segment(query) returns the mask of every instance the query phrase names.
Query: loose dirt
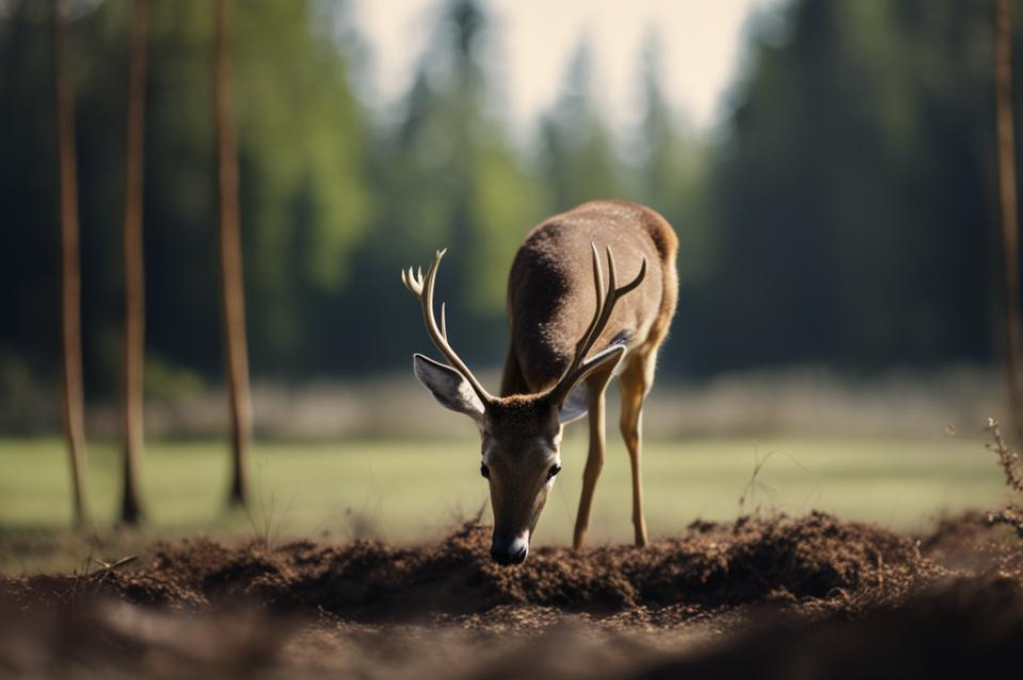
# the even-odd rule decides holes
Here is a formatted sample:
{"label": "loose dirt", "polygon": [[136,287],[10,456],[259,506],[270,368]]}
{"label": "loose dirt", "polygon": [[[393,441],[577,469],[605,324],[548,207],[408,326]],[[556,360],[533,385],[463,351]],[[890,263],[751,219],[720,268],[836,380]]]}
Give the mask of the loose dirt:
{"label": "loose dirt", "polygon": [[695,523],[684,535],[646,547],[606,546],[576,552],[561,548],[538,548],[521,567],[501,568],[489,560],[489,529],[468,523],[437,544],[410,549],[363,541],[338,546],[298,541],[270,549],[257,544],[231,546],[205,540],[156,545],[131,563],[87,573],[0,580],[0,672],[47,677],[125,676],[210,677],[615,677],[897,677],[925,672],[936,678],[965,664],[982,669],[1018,656],[1023,646],[1023,547],[1012,531],[990,526],[981,515],[944,520],[935,532],[920,539],[898,535],[877,526],[843,522],[824,513],[797,518],[745,519],[729,524]]}

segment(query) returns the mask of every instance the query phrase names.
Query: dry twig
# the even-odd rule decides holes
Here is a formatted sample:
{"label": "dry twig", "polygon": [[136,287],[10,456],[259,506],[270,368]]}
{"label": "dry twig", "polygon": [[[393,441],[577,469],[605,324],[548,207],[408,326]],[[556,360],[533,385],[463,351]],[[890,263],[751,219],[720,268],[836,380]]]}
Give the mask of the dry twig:
{"label": "dry twig", "polygon": [[[1023,463],[1019,454],[1009,448],[1001,433],[998,421],[990,417],[984,431],[991,435],[992,441],[986,444],[987,448],[996,453],[1004,473],[1007,485],[1017,492],[1023,494]],[[1014,528],[1019,536],[1023,539],[1023,510],[1018,506],[1010,504],[1000,511],[987,513],[988,522],[994,524],[1005,524]]]}
{"label": "dry twig", "polygon": [[109,563],[93,557],[93,561],[101,567],[90,573],[89,578],[101,580],[113,571],[138,559],[136,555],[121,558],[112,563]]}
{"label": "dry twig", "polygon": [[1023,495],[1023,466],[1019,454],[1009,448],[1001,433],[999,422],[990,417],[984,431],[991,435],[992,441],[986,444],[987,448],[996,453],[1005,475],[1008,486]]}

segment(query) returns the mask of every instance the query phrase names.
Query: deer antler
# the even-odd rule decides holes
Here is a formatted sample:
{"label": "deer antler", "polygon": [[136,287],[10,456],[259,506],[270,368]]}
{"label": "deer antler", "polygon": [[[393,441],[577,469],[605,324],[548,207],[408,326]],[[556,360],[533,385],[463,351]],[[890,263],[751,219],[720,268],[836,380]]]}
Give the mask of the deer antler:
{"label": "deer antler", "polygon": [[421,303],[425,325],[434,344],[447,359],[451,366],[465,378],[485,406],[493,402],[494,398],[487,392],[450,345],[448,341],[444,303],[441,308],[441,318],[439,328],[433,312],[433,295],[436,276],[441,260],[446,252],[446,248],[436,252],[434,261],[428,270],[425,279],[420,266],[417,273],[411,268],[402,271],[401,277],[404,285]]}
{"label": "deer antler", "polygon": [[603,278],[596,245],[591,242],[594,283],[596,298],[596,308],[592,319],[586,331],[577,343],[572,361],[556,385],[551,389],[550,394],[555,401],[563,401],[578,380],[580,374],[586,371],[589,365],[584,359],[605,328],[617,301],[640,285],[646,276],[647,261],[644,257],[638,274],[631,282],[619,288],[616,284],[616,270],[613,255],[609,245],[606,249],[608,268],[608,281],[606,294],[604,290]]}

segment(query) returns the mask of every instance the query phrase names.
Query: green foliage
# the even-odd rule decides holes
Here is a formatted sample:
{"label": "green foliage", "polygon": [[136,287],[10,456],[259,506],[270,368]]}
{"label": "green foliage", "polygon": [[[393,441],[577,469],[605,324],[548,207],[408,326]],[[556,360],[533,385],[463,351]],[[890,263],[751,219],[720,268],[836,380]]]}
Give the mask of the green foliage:
{"label": "green foliage", "polygon": [[[316,332],[314,297],[339,293],[353,245],[365,232],[374,202],[367,179],[365,112],[350,90],[348,55],[333,31],[344,19],[344,8],[314,0],[235,3],[231,25],[234,110],[238,122],[246,276],[253,355],[259,372],[288,372],[301,367],[306,337]],[[145,151],[145,236],[147,275],[147,346],[170,361],[219,375],[219,327],[215,145],[212,109],[212,5],[204,0],[151,3]],[[72,21],[69,59],[74,66],[81,179],[85,335],[89,383],[105,391],[117,384],[121,314],[121,243],[127,14],[124,0],[107,0]],[[4,108],[3,147],[25,158],[24,167],[47,173],[36,179],[3,162],[12,184],[4,183],[0,206],[22,226],[4,251],[30,266],[11,265],[12,288],[26,298],[29,271],[38,271],[40,297],[56,302],[56,269],[30,264],[55,260],[55,196],[50,8],[21,1],[8,17],[1,17],[5,70],[1,97],[16,104]],[[26,315],[1,310],[16,326],[34,325]],[[18,183],[40,193],[40,200],[27,205]],[[54,333],[55,318],[34,333],[35,338]],[[53,370],[52,356],[41,360]]]}
{"label": "green foliage", "polygon": [[542,141],[545,154],[545,180],[550,188],[550,210],[559,212],[589,200],[622,197],[616,157],[610,136],[599,114],[599,105],[594,99],[591,54],[588,42],[582,41],[570,61],[560,97],[542,123]]}
{"label": "green foliage", "polygon": [[[488,111],[485,87],[488,75],[483,66],[489,26],[477,3],[470,0],[452,0],[444,2],[396,127],[383,133],[373,158],[379,209],[367,239],[360,245],[355,277],[364,284],[341,302],[359,321],[359,337],[346,337],[349,353],[359,357],[358,370],[367,371],[404,364],[411,350],[428,351],[417,308],[397,280],[400,268],[428,263],[436,249],[450,248],[439,279],[440,296],[446,301],[460,350],[470,359],[494,365],[503,358],[506,345],[502,322],[508,270],[516,248],[525,233],[543,217],[544,190],[510,146],[499,121]],[[397,310],[394,314],[380,314],[381,306]]]}
{"label": "green foliage", "polygon": [[[265,340],[262,356],[269,363],[286,372],[291,359],[302,352],[304,335],[314,331],[306,298],[314,292],[331,293],[340,290],[352,244],[365,230],[372,202],[365,178],[364,113],[349,89],[346,56],[333,42],[332,22],[315,16],[313,2],[239,4],[234,13],[234,76],[243,186],[246,198],[242,215],[247,235],[247,283],[253,306],[267,311],[252,318],[253,337]],[[266,39],[271,26],[273,40]]]}
{"label": "green foliage", "polygon": [[[429,350],[415,304],[397,281],[400,267],[427,263],[437,248],[450,247],[438,284],[459,350],[470,362],[495,366],[505,354],[504,305],[507,272],[518,242],[539,220],[595,198],[616,197],[644,202],[664,214],[680,233],[682,297],[676,331],[662,355],[663,370],[698,375],[745,367],[816,361],[857,369],[991,358],[995,350],[997,257],[993,205],[990,14],[986,5],[965,0],[906,0],[893,4],[848,0],[794,0],[763,11],[751,27],[750,44],[725,125],[709,134],[696,133],[668,103],[660,85],[677,65],[667,63],[656,32],[649,35],[637,67],[639,126],[614,136],[603,121],[589,45],[584,38],[568,65],[559,95],[525,150],[514,145],[493,105],[495,27],[480,0],[438,0],[410,90],[391,110],[368,109],[352,88],[366,77],[346,4],[320,0],[234,2],[231,22],[234,106],[239,135],[242,222],[252,367],[257,377],[305,378],[405,368],[409,352]],[[151,2],[145,153],[146,341],[158,382],[166,365],[218,381],[221,370],[215,153],[212,107],[212,6],[205,0]],[[51,3],[15,0],[0,15],[0,122],[0,351],[44,383],[58,371],[56,161]],[[119,391],[127,0],[103,0],[73,15],[69,52],[75,88],[80,162],[86,377],[90,397]]]}
{"label": "green foliage", "polygon": [[951,359],[987,359],[992,349],[992,257],[994,245],[992,202],[990,11],[983,3],[913,0],[892,4],[798,0],[782,11],[783,31],[777,31],[778,16],[762,21],[755,31],[746,81],[738,88],[730,135],[720,152],[713,179],[715,227],[719,236],[705,317],[699,321],[713,342],[698,350],[716,366],[733,368],[782,362],[821,361],[857,369],[908,363],[927,366]]}
{"label": "green foliage", "polygon": [[662,44],[655,33],[647,37],[641,65],[643,115],[636,142],[639,155],[629,173],[637,200],[661,212],[675,226],[680,238],[680,249],[684,256],[680,273],[680,281],[684,294],[707,284],[714,247],[713,229],[704,195],[708,187],[707,167],[710,154],[709,144],[690,131],[685,124],[676,120],[676,114],[666,100],[661,88],[665,68]]}
{"label": "green foliage", "polygon": [[159,355],[151,352],[147,358],[144,377],[144,390],[147,397],[169,400],[184,399],[195,396],[202,390],[204,383],[202,376],[192,370],[173,366]]}
{"label": "green foliage", "polygon": [[[364,128],[362,113],[349,88],[345,61],[332,42],[333,36],[312,20],[310,3],[261,3],[236,12],[235,46],[237,107],[247,177],[254,188],[247,224],[251,224],[254,255],[253,265],[260,277],[278,284],[289,275],[279,255],[288,250],[288,231],[279,225],[292,223],[305,232],[297,268],[312,284],[331,291],[340,284],[350,242],[364,229],[369,207],[368,190],[362,172]],[[266,26],[274,26],[273,41],[266,40]]]}
{"label": "green foliage", "polygon": [[499,145],[479,149],[476,165],[477,186],[471,211],[479,233],[474,249],[470,256],[471,268],[467,276],[475,283],[470,292],[469,302],[474,308],[492,315],[503,313],[505,304],[508,274],[516,251],[527,229],[539,222],[543,215],[542,206],[543,194],[534,177],[527,175],[509,152]]}

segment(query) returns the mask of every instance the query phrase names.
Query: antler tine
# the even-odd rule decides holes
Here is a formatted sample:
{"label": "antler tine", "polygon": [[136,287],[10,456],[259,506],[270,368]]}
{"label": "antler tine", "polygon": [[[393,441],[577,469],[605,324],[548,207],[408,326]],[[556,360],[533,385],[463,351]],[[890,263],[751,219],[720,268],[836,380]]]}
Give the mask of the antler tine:
{"label": "antler tine", "polygon": [[587,329],[577,342],[572,360],[565,374],[571,374],[578,368],[592,343],[594,334],[601,316],[605,300],[603,279],[596,245],[591,242],[593,275],[596,300],[595,310]]}
{"label": "antler tine", "polygon": [[578,357],[577,369],[594,343],[599,337],[609,320],[614,307],[620,296],[619,291],[616,287],[616,270],[610,246],[606,248],[608,267],[608,283],[607,292],[603,298],[603,304],[599,306],[599,314],[587,338],[583,352]]}
{"label": "antler tine", "polygon": [[421,297],[423,285],[421,270],[418,280],[411,266],[408,270],[402,270],[401,275],[403,283],[408,290],[414,294],[417,298]]}
{"label": "antler tine", "polygon": [[436,251],[435,258],[424,278],[421,267],[417,278],[410,267],[407,278],[403,271],[403,281],[420,301],[425,325],[432,341],[452,366],[456,370],[467,380],[474,391],[485,405],[493,401],[493,397],[487,392],[450,345],[447,340],[446,318],[445,307],[442,302],[441,321],[439,328],[433,310],[433,295],[436,277],[440,262],[447,250]]}
{"label": "antler tine", "polygon": [[616,270],[613,255],[610,246],[606,247],[607,262],[608,260],[609,280],[608,287],[609,295],[616,292]]}
{"label": "antler tine", "polygon": [[633,281],[618,289],[616,296],[620,298],[633,290],[641,284],[645,277],[647,270],[647,261],[645,257],[642,259],[640,271],[633,280]]}
{"label": "antler tine", "polygon": [[604,288],[601,268],[596,244],[591,242],[592,260],[594,283],[599,308],[601,304],[603,296],[603,288]]}
{"label": "antler tine", "polygon": [[603,283],[596,246],[591,243],[597,303],[594,315],[585,333],[577,344],[574,356],[563,376],[550,392],[559,398],[565,396],[563,392],[575,382],[574,378],[584,362],[585,357],[601,334],[609,321],[615,305],[619,299],[639,286],[645,278],[647,266],[646,257],[642,259],[640,270],[636,277],[629,283],[619,288],[616,281],[616,269],[613,255],[610,245],[606,249],[608,268],[608,283],[606,295],[603,291]]}
{"label": "antler tine", "polygon": [[609,320],[614,307],[620,299],[640,285],[644,279],[646,274],[646,258],[642,258],[640,271],[637,275],[631,282],[620,288],[616,287],[614,261],[610,247],[608,247],[607,253],[610,271],[609,280],[609,290],[605,300],[604,310],[601,319],[598,323],[599,330],[593,339],[595,341],[597,337]]}

